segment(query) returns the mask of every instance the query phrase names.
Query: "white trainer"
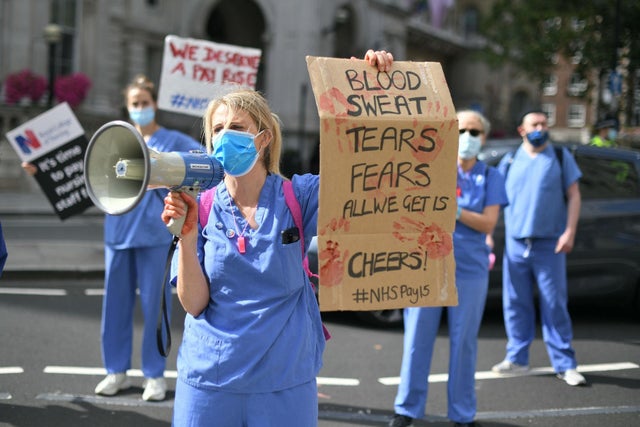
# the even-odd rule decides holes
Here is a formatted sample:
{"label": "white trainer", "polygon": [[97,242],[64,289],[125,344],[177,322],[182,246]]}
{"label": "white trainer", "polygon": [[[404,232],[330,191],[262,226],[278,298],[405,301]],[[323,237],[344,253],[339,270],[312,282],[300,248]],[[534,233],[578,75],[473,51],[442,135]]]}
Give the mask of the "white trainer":
{"label": "white trainer", "polygon": [[529,365],[523,365],[517,364],[505,359],[501,362],[497,364],[492,367],[492,371],[496,373],[503,374],[519,374],[526,373],[529,369]]}
{"label": "white trainer", "polygon": [[119,391],[127,389],[131,387],[131,383],[125,372],[124,373],[109,374],[96,386],[95,390],[95,394],[108,396],[112,396],[118,393]]}
{"label": "white trainer", "polygon": [[571,386],[575,386],[582,385],[586,384],[586,380],[583,375],[582,375],[575,369],[567,369],[565,372],[557,374],[557,377],[561,379]]}
{"label": "white trainer", "polygon": [[166,380],[162,377],[156,378],[146,378],[143,384],[144,390],[142,395],[142,399],[146,401],[161,401],[165,399],[166,392],[167,388]]}

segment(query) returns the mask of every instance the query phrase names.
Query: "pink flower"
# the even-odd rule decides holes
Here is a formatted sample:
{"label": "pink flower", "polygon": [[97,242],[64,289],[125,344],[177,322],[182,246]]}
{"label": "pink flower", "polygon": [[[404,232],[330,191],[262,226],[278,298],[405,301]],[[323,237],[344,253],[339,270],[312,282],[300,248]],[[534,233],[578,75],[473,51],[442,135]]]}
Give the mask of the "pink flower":
{"label": "pink flower", "polygon": [[91,86],[91,80],[84,74],[79,72],[69,75],[61,76],[56,79],[54,86],[54,92],[56,99],[60,102],[66,102],[73,108],[77,107],[85,98]]}
{"label": "pink flower", "polygon": [[48,85],[46,80],[44,77],[34,74],[30,70],[24,70],[8,75],[5,81],[5,97],[7,104],[15,104],[24,98],[28,98],[34,103],[39,101],[47,90]]}

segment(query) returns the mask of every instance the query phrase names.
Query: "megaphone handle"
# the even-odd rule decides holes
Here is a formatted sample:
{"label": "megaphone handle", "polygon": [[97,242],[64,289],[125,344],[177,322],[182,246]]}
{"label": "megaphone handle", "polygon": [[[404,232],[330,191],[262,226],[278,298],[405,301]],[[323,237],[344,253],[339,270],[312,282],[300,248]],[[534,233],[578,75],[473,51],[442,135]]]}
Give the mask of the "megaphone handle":
{"label": "megaphone handle", "polygon": [[[171,219],[167,225],[168,230],[173,236],[180,237],[181,233],[186,217],[186,212],[185,215],[177,219]],[[178,191],[187,193],[195,199],[198,194],[198,190],[191,187],[189,188],[181,188],[176,191]]]}

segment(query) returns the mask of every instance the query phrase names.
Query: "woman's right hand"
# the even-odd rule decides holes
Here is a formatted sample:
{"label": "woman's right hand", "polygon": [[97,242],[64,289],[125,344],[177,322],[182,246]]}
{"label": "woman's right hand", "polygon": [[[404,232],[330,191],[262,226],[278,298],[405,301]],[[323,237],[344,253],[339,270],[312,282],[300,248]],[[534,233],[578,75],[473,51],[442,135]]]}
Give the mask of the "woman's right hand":
{"label": "woman's right hand", "polygon": [[161,216],[162,221],[167,225],[172,220],[176,220],[186,215],[185,221],[181,231],[181,238],[187,236],[193,233],[197,232],[198,218],[198,203],[192,196],[184,192],[171,191],[164,199],[165,204]]}

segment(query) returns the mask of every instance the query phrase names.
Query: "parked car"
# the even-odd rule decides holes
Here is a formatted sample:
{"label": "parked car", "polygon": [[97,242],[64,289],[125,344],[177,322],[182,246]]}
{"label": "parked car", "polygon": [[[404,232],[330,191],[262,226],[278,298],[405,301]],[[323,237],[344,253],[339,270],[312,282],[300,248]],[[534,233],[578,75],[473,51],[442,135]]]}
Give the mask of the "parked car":
{"label": "parked car", "polygon": [[[568,289],[570,302],[590,303],[596,308],[604,304],[614,304],[640,314],[640,151],[620,148],[604,148],[570,143],[564,145],[574,156],[583,174],[580,183],[582,206],[574,248],[567,258]],[[501,217],[494,232],[496,263],[490,273],[487,305],[489,309],[501,305],[502,277],[502,260],[504,240],[504,225]],[[504,155],[517,149],[521,139],[490,140],[480,153],[479,158],[491,165],[496,165]],[[357,316],[374,325],[392,327],[402,323],[402,309],[392,310],[355,312]],[[314,237],[309,252],[309,260],[312,271],[317,271],[317,245]]]}

